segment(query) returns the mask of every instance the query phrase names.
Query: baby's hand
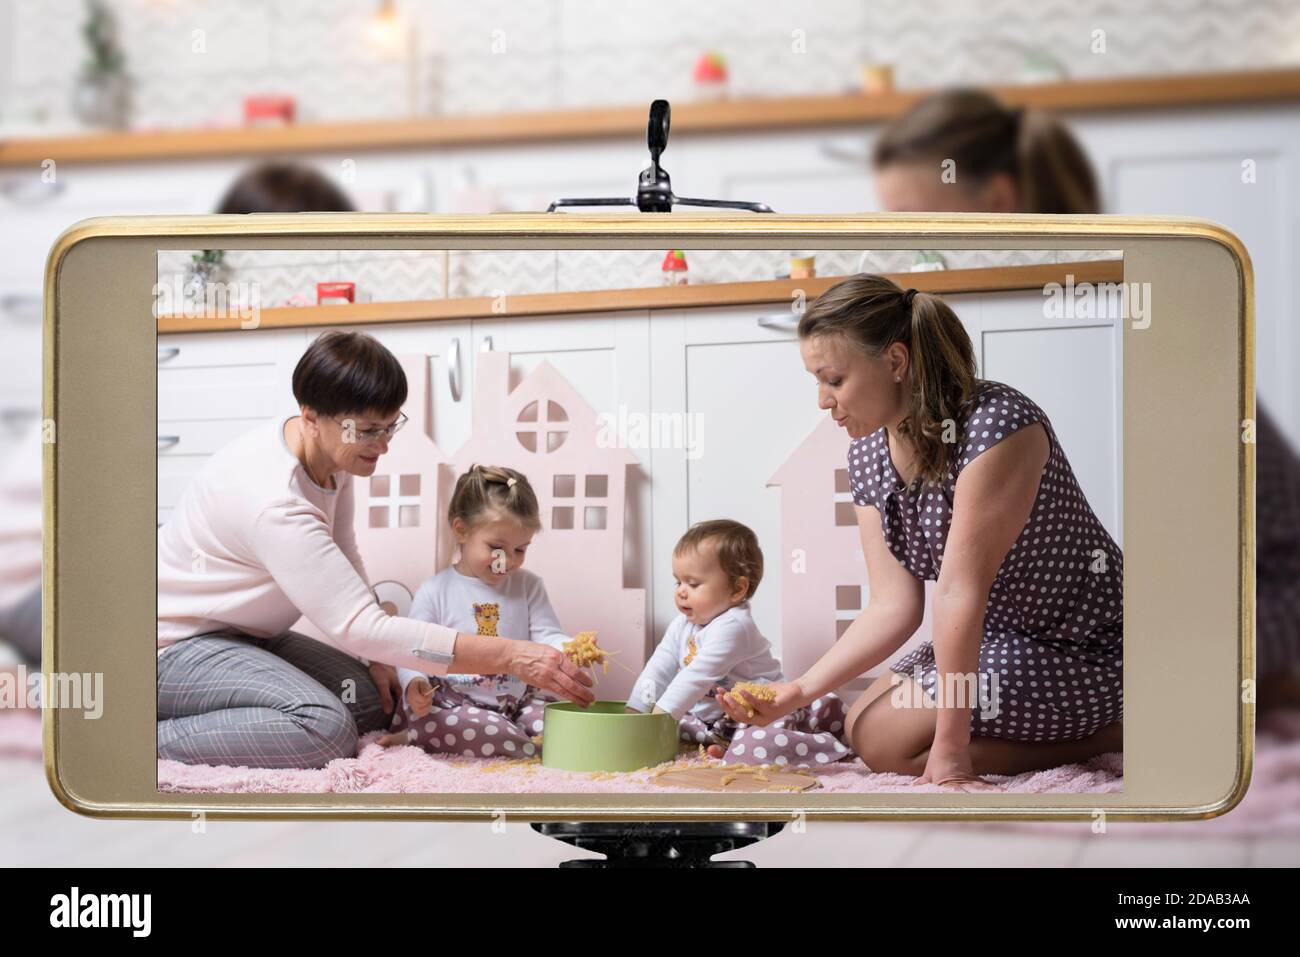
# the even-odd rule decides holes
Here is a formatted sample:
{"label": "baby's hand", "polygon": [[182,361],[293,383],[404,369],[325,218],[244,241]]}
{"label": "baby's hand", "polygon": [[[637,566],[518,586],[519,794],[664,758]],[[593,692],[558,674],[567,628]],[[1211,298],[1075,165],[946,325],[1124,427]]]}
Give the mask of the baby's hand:
{"label": "baby's hand", "polygon": [[641,714],[644,713],[630,706],[625,706],[625,714]]}
{"label": "baby's hand", "polygon": [[408,684],[405,695],[406,701],[414,717],[422,717],[428,714],[432,707],[433,691],[431,683],[426,678],[418,678],[413,680]]}

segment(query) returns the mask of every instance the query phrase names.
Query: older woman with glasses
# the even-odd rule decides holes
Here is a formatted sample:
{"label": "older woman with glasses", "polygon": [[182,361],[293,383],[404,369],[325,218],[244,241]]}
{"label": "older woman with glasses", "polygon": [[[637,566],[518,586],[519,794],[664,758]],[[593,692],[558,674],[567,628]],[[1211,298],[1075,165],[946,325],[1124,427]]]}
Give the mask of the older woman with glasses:
{"label": "older woman with glasses", "polygon": [[[581,704],[592,702],[591,679],[554,648],[541,643],[459,633],[440,624],[386,615],[371,592],[353,531],[353,477],[371,477],[393,434],[405,424],[406,378],[396,358],[370,335],[333,331],[320,336],[299,359],[292,381],[300,414],[261,425],[217,452],[187,488],[170,519],[158,531],[158,590],[157,745],[160,758],[215,765],[310,768],[356,754],[359,735],[386,727],[397,690],[396,665],[433,675],[453,673],[507,673]],[[328,638],[328,644],[289,629],[303,615]]]}

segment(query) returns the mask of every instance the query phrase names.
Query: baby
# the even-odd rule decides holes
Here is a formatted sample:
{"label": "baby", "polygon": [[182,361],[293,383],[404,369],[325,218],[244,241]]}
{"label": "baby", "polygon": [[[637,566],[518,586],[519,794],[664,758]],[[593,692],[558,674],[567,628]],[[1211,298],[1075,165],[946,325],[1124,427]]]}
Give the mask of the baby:
{"label": "baby", "polygon": [[670,713],[678,722],[682,739],[710,744],[707,753],[728,763],[766,763],[804,767],[836,761],[852,753],[838,737],[844,728],[845,706],[836,694],[828,694],[761,729],[732,722],[710,694],[717,685],[729,689],[739,682],[784,682],[780,664],[752,618],[750,603],[763,574],[763,557],[753,530],[735,521],[716,520],[694,524],[677,543],[672,558],[678,614],[635,683],[626,707],[628,711]]}
{"label": "baby", "polygon": [[[537,497],[525,477],[516,470],[475,465],[457,480],[448,512],[451,530],[460,548],[455,563],[421,584],[408,616],[442,624],[464,632],[544,642],[562,650],[569,637],[562,632],[540,577],[521,568],[527,548],[541,523]],[[384,747],[414,743],[431,752],[483,757],[532,757],[538,750],[536,736],[542,732],[545,703],[559,699],[510,675],[449,674],[435,680],[417,672],[398,669],[403,688],[403,705],[395,711],[390,733],[379,740]]]}

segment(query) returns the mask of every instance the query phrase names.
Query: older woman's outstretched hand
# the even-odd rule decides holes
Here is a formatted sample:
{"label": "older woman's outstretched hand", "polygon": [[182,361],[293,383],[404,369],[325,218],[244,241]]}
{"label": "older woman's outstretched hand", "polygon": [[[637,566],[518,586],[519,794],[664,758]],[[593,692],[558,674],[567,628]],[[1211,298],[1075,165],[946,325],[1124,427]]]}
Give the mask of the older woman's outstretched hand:
{"label": "older woman's outstretched hand", "polygon": [[511,640],[509,673],[531,685],[544,689],[586,707],[595,700],[595,695],[589,690],[593,680],[591,676],[572,662],[558,649],[539,642]]}
{"label": "older woman's outstretched hand", "polygon": [[763,701],[755,698],[743,691],[727,691],[719,685],[716,689],[716,700],[728,716],[736,722],[754,726],[765,726],[785,716],[805,704],[803,691],[796,682],[774,682],[767,685],[775,694],[774,701]]}

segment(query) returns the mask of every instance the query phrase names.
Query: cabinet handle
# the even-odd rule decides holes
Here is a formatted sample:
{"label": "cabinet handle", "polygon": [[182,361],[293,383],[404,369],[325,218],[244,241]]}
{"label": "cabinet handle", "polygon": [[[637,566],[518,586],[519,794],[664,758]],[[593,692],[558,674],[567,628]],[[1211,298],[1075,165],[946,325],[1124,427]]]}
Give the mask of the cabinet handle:
{"label": "cabinet handle", "polygon": [[0,183],[0,192],[8,199],[18,204],[33,205],[54,199],[65,191],[66,183],[60,179],[45,183],[31,176],[22,178],[10,178]]}
{"label": "cabinet handle", "polygon": [[461,368],[460,341],[459,337],[454,337],[451,341],[448,356],[449,387],[453,401],[457,402],[461,401],[462,387]]}
{"label": "cabinet handle", "polygon": [[41,318],[42,299],[40,295],[30,294],[7,294],[0,297],[0,310],[13,319],[25,322],[39,322]]}
{"label": "cabinet handle", "polygon": [[167,449],[173,448],[179,444],[180,440],[180,436],[176,435],[159,435],[157,438],[157,446],[159,452]]}
{"label": "cabinet handle", "polygon": [[158,365],[175,358],[179,355],[180,347],[167,347],[169,348],[159,349],[157,353],[157,359]]}
{"label": "cabinet handle", "polygon": [[800,317],[789,315],[779,314],[759,316],[757,322],[759,326],[777,331],[796,331]]}

